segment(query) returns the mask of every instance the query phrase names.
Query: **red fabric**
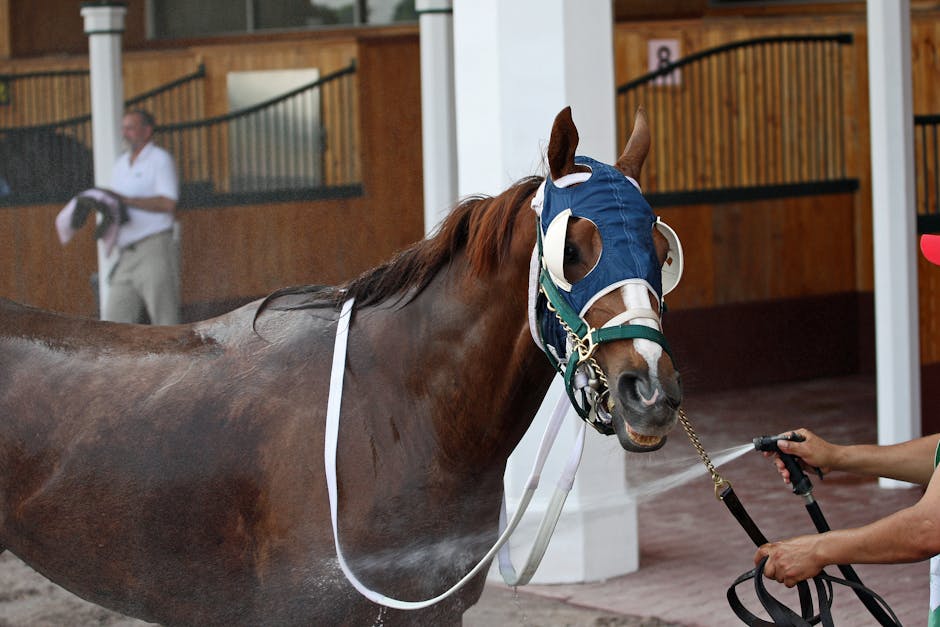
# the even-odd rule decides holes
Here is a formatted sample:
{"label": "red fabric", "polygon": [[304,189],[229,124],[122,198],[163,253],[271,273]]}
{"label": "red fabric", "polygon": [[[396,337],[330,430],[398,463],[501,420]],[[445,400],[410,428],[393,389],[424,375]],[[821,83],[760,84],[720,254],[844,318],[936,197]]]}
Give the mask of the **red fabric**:
{"label": "red fabric", "polygon": [[925,235],[927,234],[921,236],[920,244],[922,253],[927,260],[936,265],[940,265],[940,235]]}

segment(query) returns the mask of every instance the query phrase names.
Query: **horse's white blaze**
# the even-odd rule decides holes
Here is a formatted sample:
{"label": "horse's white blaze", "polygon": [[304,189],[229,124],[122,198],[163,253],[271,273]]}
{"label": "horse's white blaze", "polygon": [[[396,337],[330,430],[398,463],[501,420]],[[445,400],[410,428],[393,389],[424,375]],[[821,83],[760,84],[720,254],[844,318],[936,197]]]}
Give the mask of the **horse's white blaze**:
{"label": "horse's white blaze", "polygon": [[[650,296],[650,290],[645,283],[628,283],[620,288],[621,297],[628,311],[640,309],[652,310],[652,304]],[[658,362],[662,354],[662,346],[650,340],[639,338],[633,340],[635,348],[640,356],[646,360],[651,381],[658,381]],[[632,324],[641,324],[661,331],[659,320],[652,318],[636,318],[631,321]],[[654,389],[653,397],[648,399],[641,397],[641,402],[648,406],[654,404],[659,396],[658,384]]]}

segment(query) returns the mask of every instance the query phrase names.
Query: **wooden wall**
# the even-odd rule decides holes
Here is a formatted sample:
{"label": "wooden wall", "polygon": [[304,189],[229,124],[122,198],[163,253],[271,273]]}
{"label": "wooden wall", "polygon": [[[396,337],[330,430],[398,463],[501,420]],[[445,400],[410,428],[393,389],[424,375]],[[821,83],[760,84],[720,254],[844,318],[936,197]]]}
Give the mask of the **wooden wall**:
{"label": "wooden wall", "polygon": [[[696,19],[631,21],[618,23],[615,37],[617,85],[648,72],[648,39],[679,39],[683,55],[739,40],[782,34],[852,33],[855,43],[846,49],[841,80],[845,96],[844,121],[848,175],[859,179],[860,189],[853,195],[796,198],[757,202],[663,208],[659,211],[678,231],[686,248],[687,276],[668,300],[667,332],[684,362],[689,389],[715,389],[828,374],[874,371],[873,261],[865,3],[847,3],[828,12],[819,6],[801,5],[801,12],[775,16],[770,8],[747,15],[711,15]],[[912,14],[914,114],[940,113],[940,5],[935,2],[913,2]],[[940,395],[931,393],[940,379],[940,269],[920,260],[919,269],[921,359],[925,369],[925,416],[940,408]],[[671,167],[682,167],[682,155],[668,157]]]}
{"label": "wooden wall", "polygon": [[[374,266],[423,236],[422,184],[420,175],[421,165],[420,134],[420,78],[416,37],[410,36],[364,38],[350,53],[357,54],[361,134],[368,139],[362,150],[364,197],[345,200],[188,210],[181,215],[183,238],[184,302],[201,316],[219,312],[232,302],[250,299],[287,285],[338,283]],[[274,48],[265,48],[247,62],[231,50],[227,50],[233,68],[265,68],[264,54],[278,55]],[[347,65],[350,59],[335,51],[320,57],[329,71]],[[304,63],[297,51],[281,51],[286,56],[293,63]],[[389,62],[400,70],[394,74],[387,71]],[[389,110],[402,112],[390,119]]]}
{"label": "wooden wall", "polygon": [[0,0],[0,59],[9,58],[12,53],[11,30],[11,24],[9,6],[10,0]]}
{"label": "wooden wall", "polygon": [[[617,27],[615,39],[616,60],[615,69],[617,85],[648,72],[648,39],[679,39],[683,56],[731,42],[767,36],[794,34],[831,34],[848,32],[854,35],[856,42],[845,51],[842,80],[845,97],[844,126],[845,136],[851,140],[845,151],[848,176],[858,178],[861,186],[856,198],[855,215],[851,228],[858,243],[854,251],[854,289],[871,291],[873,283],[871,248],[870,184],[868,175],[867,50],[865,42],[865,18],[863,14],[833,16],[819,15],[787,18],[720,18],[692,20],[620,23]],[[681,158],[674,158],[676,167],[681,167]],[[716,153],[714,167],[721,167]]]}
{"label": "wooden wall", "polygon": [[[712,17],[705,19],[620,22],[616,27],[615,44],[615,80],[619,85],[648,71],[648,39],[676,39],[681,42],[682,54],[686,55],[730,42],[759,37],[790,34],[819,34],[852,33],[856,42],[848,48],[841,79],[846,96],[844,118],[847,144],[848,174],[859,178],[862,186],[858,199],[857,234],[861,244],[858,251],[856,289],[870,291],[873,286],[870,247],[869,122],[868,115],[867,42],[864,3],[849,3],[841,8],[824,6],[834,12],[830,15],[811,6],[802,8],[801,15],[789,14],[784,20],[780,16],[732,17]],[[940,112],[940,85],[936,79],[940,68],[940,6],[935,2],[915,2],[912,11],[912,40],[913,106],[915,115]],[[677,167],[681,167],[681,160],[676,160]]]}
{"label": "wooden wall", "polygon": [[[0,58],[11,57],[23,58],[44,55],[77,54],[87,52],[87,37],[84,33],[84,21],[81,15],[81,2],[74,0],[0,0],[0,33],[5,18],[9,21],[10,28],[7,32],[9,51],[3,55],[3,45],[0,46]],[[127,0],[125,39],[133,48],[145,44],[145,22],[144,18],[145,2],[138,0]],[[0,34],[1,45],[4,37]]]}
{"label": "wooden wall", "polygon": [[[365,197],[349,200],[192,210],[182,213],[184,301],[193,315],[203,315],[288,284],[340,281],[380,261],[421,236],[420,86],[417,27],[400,27],[370,31],[340,31],[195,42],[173,49],[160,45],[127,53],[125,65],[126,92],[135,94],[194,70],[202,62],[207,67],[205,115],[225,112],[225,73],[234,70],[316,66],[324,73],[359,60],[358,99]],[[678,231],[687,251],[687,274],[680,288],[670,296],[668,325],[695,344],[700,323],[733,325],[746,317],[759,322],[782,311],[781,328],[754,334],[764,345],[741,347],[766,362],[800,338],[783,330],[787,317],[813,316],[845,321],[841,331],[824,330],[819,342],[837,334],[848,355],[836,369],[870,368],[872,346],[870,302],[873,284],[867,97],[867,56],[864,3],[839,3],[838,10],[780,16],[759,13],[750,17],[711,15],[696,19],[618,22],[615,34],[615,72],[618,85],[647,72],[648,39],[679,38],[683,55],[737,40],[777,34],[851,32],[856,42],[847,50],[841,79],[846,96],[844,116],[849,174],[861,181],[858,193],[743,203],[656,208]],[[42,306],[80,313],[94,312],[87,276],[94,268],[93,248],[82,233],[69,247],[59,248],[50,224],[57,207],[32,207],[0,211],[0,262],[8,269],[0,281],[0,293]],[[935,79],[940,63],[940,9],[936,3],[915,2],[912,23],[915,113],[940,113],[940,86]],[[921,351],[924,364],[940,364],[940,270],[921,263]],[[0,71],[83,65],[82,55],[0,62]],[[702,372],[711,369],[714,350],[702,343],[698,356]],[[682,154],[670,159],[681,167]],[[772,335],[778,346],[765,347]]]}
{"label": "wooden wall", "polygon": [[[87,75],[78,74],[65,76],[47,76],[39,80],[29,79],[22,81],[13,80],[5,82],[6,94],[9,104],[0,106],[0,128],[47,124],[56,121],[66,120],[89,114],[90,108],[90,87]],[[87,70],[87,59],[71,57],[66,61],[57,61],[46,59],[41,62],[20,63],[0,60],[0,73],[18,73],[56,71]],[[48,91],[57,94],[68,94],[69,98],[46,98],[37,102],[36,92]],[[43,87],[37,86],[40,81]]]}
{"label": "wooden wall", "polygon": [[0,279],[0,296],[14,299],[29,304],[59,311],[89,315],[94,313],[94,294],[90,286],[89,277],[96,262],[94,245],[90,229],[80,232],[66,248],[60,245],[53,226],[55,217],[61,206],[29,206],[0,209]]}
{"label": "wooden wall", "polygon": [[[290,37],[240,44],[202,44],[183,49],[129,52],[123,61],[125,94],[135,95],[194,71],[200,63],[206,64],[205,117],[227,112],[226,75],[229,71],[317,67],[324,74],[347,67],[352,60],[358,60],[358,131],[370,140],[360,143],[364,196],[340,200],[194,209],[180,211],[184,309],[187,319],[209,316],[287,285],[341,282],[379,263],[423,236],[422,183],[421,179],[420,72],[417,29],[389,29],[364,35],[333,33],[323,39]],[[89,275],[96,270],[95,246],[84,230],[66,247],[59,244],[52,224],[60,206],[32,206],[0,209],[0,295],[45,308],[84,315],[96,315],[95,294],[89,286]],[[0,72],[15,66],[18,72],[55,66],[54,58],[0,62]],[[61,66],[84,66],[82,57],[68,57]]]}
{"label": "wooden wall", "polygon": [[746,202],[654,208],[664,221],[675,228],[683,244],[685,256],[685,272],[680,286],[667,299],[671,310],[695,309],[762,301],[802,298],[855,291],[854,278],[855,239],[852,232],[854,217],[854,198],[852,193]]}
{"label": "wooden wall", "polygon": [[871,305],[854,288],[855,239],[854,234],[855,194],[840,194],[835,195],[674,207],[653,207],[663,220],[675,228],[684,246],[685,272],[679,287],[666,297],[665,330],[681,369],[688,394],[816,377],[871,372],[873,362],[872,317],[865,309]]}

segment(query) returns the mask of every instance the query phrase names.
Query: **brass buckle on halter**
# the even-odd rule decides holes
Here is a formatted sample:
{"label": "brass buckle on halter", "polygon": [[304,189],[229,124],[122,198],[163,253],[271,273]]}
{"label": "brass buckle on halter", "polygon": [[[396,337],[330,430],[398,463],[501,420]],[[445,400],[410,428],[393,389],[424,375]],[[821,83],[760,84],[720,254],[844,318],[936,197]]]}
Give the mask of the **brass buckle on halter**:
{"label": "brass buckle on halter", "polygon": [[598,346],[598,344],[594,342],[593,336],[594,330],[589,328],[583,339],[578,337],[575,344],[579,355],[579,364],[591,358]]}

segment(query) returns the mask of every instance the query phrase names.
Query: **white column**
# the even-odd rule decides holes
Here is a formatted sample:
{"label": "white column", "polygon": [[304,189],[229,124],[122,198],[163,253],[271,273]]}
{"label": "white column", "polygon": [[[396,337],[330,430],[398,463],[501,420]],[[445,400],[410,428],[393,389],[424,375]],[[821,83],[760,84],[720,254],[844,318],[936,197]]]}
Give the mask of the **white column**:
{"label": "white column", "polygon": [[424,194],[424,214],[425,234],[430,233],[445,216],[457,199],[457,170],[456,131],[454,95],[453,4],[452,0],[416,0],[415,7],[419,15],[421,60],[423,168]]}
{"label": "white column", "polygon": [[[614,101],[612,13],[610,0],[455,0],[454,9],[455,81],[457,103],[458,191],[461,196],[474,193],[496,194],[524,176],[544,173],[543,160],[555,115],[569,104],[580,135],[579,153],[610,163],[617,157]],[[557,583],[600,580],[634,571],[638,565],[636,505],[627,495],[625,455],[614,437],[605,437],[589,429],[582,464],[553,538],[532,583]],[[525,556],[573,442],[579,417],[571,410],[542,476],[542,485],[511,545],[517,567]],[[556,381],[531,428],[510,459],[505,478],[510,514],[517,504],[554,400],[565,392]]]}
{"label": "white column", "polygon": [[[91,91],[93,151],[95,186],[110,187],[111,171],[121,149],[121,132],[120,127],[123,110],[123,93],[121,39],[125,26],[126,2],[84,2],[81,7],[81,14],[84,19],[84,29],[89,38],[89,60]],[[107,297],[107,277],[113,260],[105,254],[104,246],[98,242],[99,303],[102,309]]]}
{"label": "white column", "polygon": [[[878,439],[881,444],[892,444],[919,436],[921,423],[919,335],[918,323],[916,222],[914,192],[910,11],[910,0],[867,0],[869,82],[870,86],[871,170],[873,211]],[[880,484],[885,487],[904,486],[909,484],[883,479]]]}

